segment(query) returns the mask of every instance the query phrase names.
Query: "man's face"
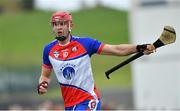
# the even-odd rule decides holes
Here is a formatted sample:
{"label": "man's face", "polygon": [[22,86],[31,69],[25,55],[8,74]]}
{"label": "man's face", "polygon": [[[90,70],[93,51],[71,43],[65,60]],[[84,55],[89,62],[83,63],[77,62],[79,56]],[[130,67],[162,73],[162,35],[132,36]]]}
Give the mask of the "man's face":
{"label": "man's face", "polygon": [[68,36],[70,32],[69,28],[71,28],[70,22],[58,19],[56,20],[54,21],[56,22],[52,22],[53,32],[55,33],[56,37],[60,37],[63,36],[67,37]]}

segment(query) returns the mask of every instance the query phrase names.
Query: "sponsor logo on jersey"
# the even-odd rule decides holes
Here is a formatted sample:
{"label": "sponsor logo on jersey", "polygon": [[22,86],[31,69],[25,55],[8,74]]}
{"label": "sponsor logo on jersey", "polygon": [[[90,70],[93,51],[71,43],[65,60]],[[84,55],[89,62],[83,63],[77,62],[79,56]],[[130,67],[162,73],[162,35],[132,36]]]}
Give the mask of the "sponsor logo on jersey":
{"label": "sponsor logo on jersey", "polygon": [[63,66],[60,70],[62,73],[64,78],[68,80],[71,80],[75,75],[75,68],[76,66],[72,64],[67,64]]}
{"label": "sponsor logo on jersey", "polygon": [[63,75],[65,79],[70,80],[74,77],[75,73],[75,72],[74,68],[70,67],[66,67],[63,71]]}

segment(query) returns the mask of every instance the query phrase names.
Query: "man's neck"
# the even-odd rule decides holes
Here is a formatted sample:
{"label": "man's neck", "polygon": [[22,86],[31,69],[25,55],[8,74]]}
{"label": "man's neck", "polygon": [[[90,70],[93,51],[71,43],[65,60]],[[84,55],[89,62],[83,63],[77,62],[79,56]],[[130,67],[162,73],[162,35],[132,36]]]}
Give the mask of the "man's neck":
{"label": "man's neck", "polygon": [[58,41],[60,46],[61,44],[63,46],[69,44],[71,37],[70,33],[67,38],[63,41]]}

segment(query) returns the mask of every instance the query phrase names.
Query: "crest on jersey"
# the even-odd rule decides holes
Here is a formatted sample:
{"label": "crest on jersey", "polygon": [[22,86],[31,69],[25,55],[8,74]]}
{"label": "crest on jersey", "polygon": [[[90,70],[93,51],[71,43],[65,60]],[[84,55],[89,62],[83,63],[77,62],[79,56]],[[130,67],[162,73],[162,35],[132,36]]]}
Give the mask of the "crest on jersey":
{"label": "crest on jersey", "polygon": [[58,51],[54,51],[53,53],[56,58],[58,58],[59,54],[59,52]]}
{"label": "crest on jersey", "polygon": [[72,49],[72,52],[76,52],[77,51],[77,47],[75,45]]}

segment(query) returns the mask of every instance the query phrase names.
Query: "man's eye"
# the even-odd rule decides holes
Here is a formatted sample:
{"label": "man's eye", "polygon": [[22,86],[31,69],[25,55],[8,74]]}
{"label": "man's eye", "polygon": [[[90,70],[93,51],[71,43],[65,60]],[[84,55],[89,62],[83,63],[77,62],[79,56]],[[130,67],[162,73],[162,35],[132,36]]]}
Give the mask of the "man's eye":
{"label": "man's eye", "polygon": [[58,22],[53,22],[52,25],[54,26],[58,26],[59,25],[63,26],[67,23],[66,22],[56,21]]}
{"label": "man's eye", "polygon": [[57,25],[56,22],[53,22],[52,25],[55,26]]}
{"label": "man's eye", "polygon": [[51,24],[54,26],[57,24],[55,23]]}

